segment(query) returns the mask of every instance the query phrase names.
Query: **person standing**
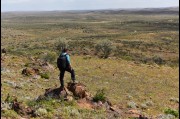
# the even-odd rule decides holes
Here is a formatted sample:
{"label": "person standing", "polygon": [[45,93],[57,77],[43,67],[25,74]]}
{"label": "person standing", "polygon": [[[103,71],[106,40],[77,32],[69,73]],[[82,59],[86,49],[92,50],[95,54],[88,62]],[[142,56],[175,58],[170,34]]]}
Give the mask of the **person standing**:
{"label": "person standing", "polygon": [[73,68],[71,66],[70,59],[70,55],[68,53],[68,49],[66,48],[64,48],[61,53],[57,60],[57,65],[60,71],[60,77],[59,75],[60,84],[61,84],[60,88],[64,88],[64,76],[66,70],[68,72],[71,73],[71,78],[74,84],[75,82],[75,72]]}

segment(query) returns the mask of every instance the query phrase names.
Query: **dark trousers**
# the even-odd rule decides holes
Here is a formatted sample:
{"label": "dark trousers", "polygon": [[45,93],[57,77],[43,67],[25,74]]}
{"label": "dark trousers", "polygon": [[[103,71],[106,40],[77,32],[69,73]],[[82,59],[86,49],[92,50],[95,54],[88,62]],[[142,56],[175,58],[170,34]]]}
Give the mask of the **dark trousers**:
{"label": "dark trousers", "polygon": [[65,72],[66,71],[70,73],[71,73],[71,78],[74,82],[75,80],[75,74],[74,70],[70,68],[65,68],[67,69],[60,69],[60,78],[59,76],[61,87],[64,87],[64,79],[63,81]]}

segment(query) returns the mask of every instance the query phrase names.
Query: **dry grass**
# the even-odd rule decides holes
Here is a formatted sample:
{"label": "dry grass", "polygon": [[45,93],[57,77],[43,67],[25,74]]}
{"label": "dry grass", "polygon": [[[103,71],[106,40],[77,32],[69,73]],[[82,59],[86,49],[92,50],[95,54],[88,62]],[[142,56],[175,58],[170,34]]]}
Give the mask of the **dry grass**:
{"label": "dry grass", "polygon": [[[28,102],[42,94],[43,94],[45,89],[60,86],[58,78],[59,73],[58,69],[48,71],[50,78],[49,80],[43,79],[34,79],[31,77],[23,76],[21,73],[27,63],[33,63],[28,57],[32,57],[41,58],[46,53],[55,54],[55,46],[60,38],[65,41],[71,43],[71,59],[73,68],[75,69],[77,80],[85,84],[90,92],[94,95],[98,89],[105,89],[106,95],[112,103],[124,108],[127,108],[127,103],[131,101],[135,102],[139,107],[149,101],[153,101],[153,106],[149,106],[148,109],[142,110],[149,115],[156,115],[164,112],[165,108],[179,109],[178,103],[170,101],[171,98],[179,98],[179,54],[179,21],[179,16],[175,14],[176,15],[158,14],[160,15],[124,14],[80,13],[70,14],[72,13],[44,14],[37,14],[31,13],[27,14],[21,13],[14,17],[9,14],[5,14],[6,17],[3,16],[1,30],[2,28],[1,44],[2,48],[6,48],[8,51],[5,61],[1,62],[2,67],[9,70],[9,72],[5,72],[1,71],[2,94],[0,99],[4,100],[8,93],[18,97],[18,99],[24,102]],[[126,55],[122,56],[111,54],[109,59],[101,59],[94,55],[94,46],[100,41],[105,39],[112,41],[113,47],[118,46],[124,51]],[[153,63],[150,65],[140,63],[136,61],[145,60],[156,56],[162,58],[166,63],[160,66]],[[83,117],[90,117],[95,114],[95,116],[91,118],[103,117],[104,111],[96,112],[81,110]],[[70,81],[70,74],[66,73],[65,78],[66,83]],[[22,87],[14,89],[13,82]],[[84,52],[91,56],[83,56],[83,52]],[[69,112],[63,114],[68,117]],[[132,59],[137,62],[127,60]],[[56,61],[52,62],[55,66]],[[76,108],[71,105],[73,109]]]}
{"label": "dry grass", "polygon": [[[76,72],[77,80],[85,84],[90,92],[94,95],[98,89],[104,89],[107,96],[112,103],[120,105],[125,108],[127,107],[127,103],[129,100],[126,96],[132,96],[134,101],[139,105],[146,101],[150,100],[155,104],[147,110],[143,110],[147,113],[151,115],[156,115],[163,112],[164,109],[168,107],[178,109],[178,104],[170,102],[171,97],[179,98],[178,92],[179,86],[179,77],[178,68],[173,68],[166,66],[148,65],[140,64],[136,64],[133,62],[121,60],[92,58],[88,59],[81,56],[71,56],[72,63],[72,67],[73,66]],[[25,101],[32,99],[37,97],[44,92],[44,89],[48,88],[55,87],[55,85],[59,86],[59,82],[58,77],[59,72],[58,69],[55,70],[50,73],[50,80],[42,79],[32,79],[32,77],[25,77],[21,75],[22,68],[24,68],[24,62],[32,62],[27,59],[22,57],[18,57],[12,58],[12,56],[8,56],[7,60],[3,64],[2,66],[10,70],[11,73],[1,74],[2,80],[2,101],[7,95],[7,93],[17,96],[20,100]],[[5,83],[6,80],[15,82],[18,84],[23,84],[22,89],[15,89]],[[65,78],[66,83],[70,81],[70,74],[66,73]],[[12,62],[16,62],[14,67]]]}

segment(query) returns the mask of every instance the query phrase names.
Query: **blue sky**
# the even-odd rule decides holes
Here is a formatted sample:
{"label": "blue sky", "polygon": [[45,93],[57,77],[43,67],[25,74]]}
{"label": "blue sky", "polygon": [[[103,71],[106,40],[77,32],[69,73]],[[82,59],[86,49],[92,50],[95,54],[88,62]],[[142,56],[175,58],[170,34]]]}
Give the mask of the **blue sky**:
{"label": "blue sky", "polygon": [[162,7],[179,6],[179,0],[1,0],[1,11],[41,11],[46,10],[44,11],[55,10],[79,10],[100,9],[119,8],[153,8]]}

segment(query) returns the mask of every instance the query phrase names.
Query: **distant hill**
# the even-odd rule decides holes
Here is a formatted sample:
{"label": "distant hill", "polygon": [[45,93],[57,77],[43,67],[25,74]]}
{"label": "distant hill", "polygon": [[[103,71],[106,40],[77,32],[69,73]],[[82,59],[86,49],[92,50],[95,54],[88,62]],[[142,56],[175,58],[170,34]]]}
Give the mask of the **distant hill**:
{"label": "distant hill", "polygon": [[93,12],[108,14],[145,14],[143,15],[148,14],[179,14],[179,7],[170,7],[166,8],[145,8],[137,9],[139,8],[135,9],[137,8],[131,9],[114,9],[104,10],[90,11]]}
{"label": "distant hill", "polygon": [[93,10],[63,10],[45,11],[21,11],[3,12],[1,14],[1,20],[6,19],[17,18],[34,17],[58,17],[63,16],[71,17],[75,15],[81,17],[81,15],[98,15],[96,16],[103,15],[137,15],[179,15],[179,7],[170,7],[166,8],[141,8],[121,9],[111,9]]}
{"label": "distant hill", "polygon": [[171,14],[178,15],[179,13],[179,7],[168,7],[164,8],[137,8],[121,9],[110,9],[94,10],[63,10],[65,11],[61,10],[47,11],[19,11],[7,12],[3,12],[1,13],[2,17],[6,16],[7,14],[16,15],[22,15],[26,14],[27,16],[27,12],[29,15],[47,14],[48,13],[52,14],[52,13],[56,15],[58,14],[67,13],[79,13],[84,14],[85,12],[85,14],[89,13],[106,14],[144,14],[142,15],[151,14]]}

